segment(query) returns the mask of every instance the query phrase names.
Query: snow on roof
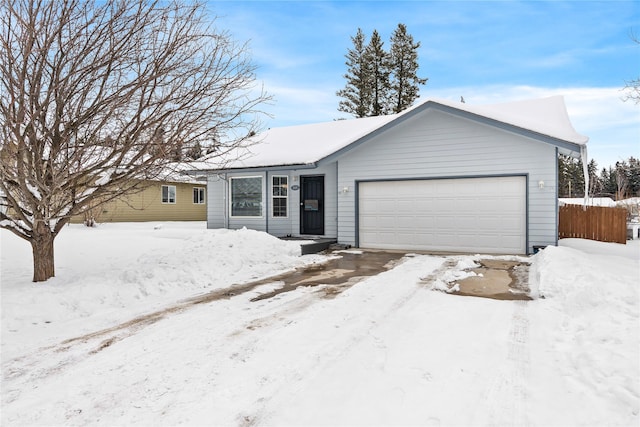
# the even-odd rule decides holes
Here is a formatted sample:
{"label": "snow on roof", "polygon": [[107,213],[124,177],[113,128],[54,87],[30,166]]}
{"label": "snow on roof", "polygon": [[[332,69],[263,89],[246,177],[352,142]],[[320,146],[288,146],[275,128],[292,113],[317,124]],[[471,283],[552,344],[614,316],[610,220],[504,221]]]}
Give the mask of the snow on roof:
{"label": "snow on roof", "polygon": [[189,162],[176,162],[168,165],[161,171],[158,174],[152,181],[163,182],[183,183],[188,184],[203,184],[203,182],[196,177],[186,174],[185,172],[193,169],[193,165]]}
{"label": "snow on roof", "polygon": [[229,169],[240,168],[247,168],[267,166],[304,165],[314,163],[363,137],[397,118],[398,114],[393,115],[381,116],[309,124],[276,128],[272,128],[255,136],[251,141],[252,145],[229,154],[233,157],[239,159],[228,162],[224,167]]}
{"label": "snow on roof", "polygon": [[[585,145],[589,138],[577,133],[572,127],[562,95],[547,98],[488,105],[475,105],[445,100],[427,99],[400,113],[391,115],[352,119],[268,129],[251,139],[252,145],[231,153],[231,159],[224,166],[216,169],[236,169],[275,166],[306,165],[315,163],[404,115],[422,107],[427,108],[431,105],[439,105],[470,113],[579,145]],[[205,166],[199,169],[210,169]],[[206,165],[206,161],[201,164]]]}
{"label": "snow on roof", "polygon": [[438,103],[492,119],[541,134],[580,145],[585,145],[589,137],[577,133],[571,124],[563,97],[558,95],[550,97],[509,102],[505,103],[481,105],[472,105],[464,103],[456,103],[449,101],[435,101]]}

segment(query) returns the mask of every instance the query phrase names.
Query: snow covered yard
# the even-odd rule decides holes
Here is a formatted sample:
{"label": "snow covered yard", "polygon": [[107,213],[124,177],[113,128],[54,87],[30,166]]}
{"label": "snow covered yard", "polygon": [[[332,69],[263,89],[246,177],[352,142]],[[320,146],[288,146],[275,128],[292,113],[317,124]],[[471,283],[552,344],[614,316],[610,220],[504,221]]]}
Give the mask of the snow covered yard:
{"label": "snow covered yard", "polygon": [[303,288],[251,303],[252,298],[278,285],[267,284],[247,293],[175,311],[152,321],[93,334],[146,313],[160,310],[186,298],[322,260],[319,255],[299,257],[299,245],[249,230],[205,230],[203,224],[107,224],[93,230],[71,225],[57,238],[57,278],[43,284],[31,284],[30,247],[1,229],[2,249],[2,425],[176,425],[399,425],[637,425],[640,420],[640,242],[618,245],[579,240],[563,240],[560,247],[549,247],[533,258],[529,275],[534,301],[503,301],[451,295],[430,289],[433,277],[453,277],[480,257],[409,255],[394,269],[367,279],[329,299],[320,287]]}

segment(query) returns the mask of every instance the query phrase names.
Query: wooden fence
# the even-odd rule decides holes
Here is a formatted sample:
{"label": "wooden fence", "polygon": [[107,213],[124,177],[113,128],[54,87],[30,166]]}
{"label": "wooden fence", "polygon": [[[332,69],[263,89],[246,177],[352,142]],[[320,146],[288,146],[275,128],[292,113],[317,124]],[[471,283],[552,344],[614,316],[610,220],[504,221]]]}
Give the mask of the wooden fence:
{"label": "wooden fence", "polygon": [[566,205],[560,207],[559,214],[559,238],[581,238],[606,242],[610,242],[626,244],[627,228],[626,230],[627,210],[623,208],[618,208],[587,206],[586,209],[582,206],[578,205]]}

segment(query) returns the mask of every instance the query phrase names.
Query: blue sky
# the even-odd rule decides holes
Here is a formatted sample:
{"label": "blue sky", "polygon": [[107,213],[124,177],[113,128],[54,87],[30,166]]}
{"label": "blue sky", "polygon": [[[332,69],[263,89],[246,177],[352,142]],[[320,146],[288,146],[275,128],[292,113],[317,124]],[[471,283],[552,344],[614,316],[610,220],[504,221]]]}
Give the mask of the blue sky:
{"label": "blue sky", "polygon": [[350,116],[337,110],[339,99],[334,93],[345,86],[345,54],[352,45],[351,38],[360,27],[368,37],[376,28],[388,48],[390,36],[399,23],[406,24],[409,33],[422,44],[419,50],[420,76],[430,79],[421,89],[420,96],[459,100],[461,95],[471,104],[493,103],[561,94],[565,97],[571,119],[577,131],[590,137],[589,154],[602,168],[630,156],[640,157],[640,105],[622,101],[624,81],[640,77],[640,45],[633,42],[630,36],[633,31],[640,39],[640,1],[553,1],[549,2],[463,1],[209,1],[207,6],[211,14],[217,16],[216,27],[229,31],[235,41],[248,41],[254,63],[258,66],[257,78],[274,98],[274,103],[262,108],[273,117],[263,118],[265,128],[326,121]]}

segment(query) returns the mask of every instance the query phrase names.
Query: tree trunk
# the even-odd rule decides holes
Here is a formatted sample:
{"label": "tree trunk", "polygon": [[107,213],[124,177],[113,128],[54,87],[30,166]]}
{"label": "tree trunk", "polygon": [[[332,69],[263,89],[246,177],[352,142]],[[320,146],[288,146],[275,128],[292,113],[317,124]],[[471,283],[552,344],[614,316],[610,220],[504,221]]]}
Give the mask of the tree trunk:
{"label": "tree trunk", "polygon": [[55,276],[54,257],[54,242],[55,234],[42,222],[38,222],[34,228],[33,237],[31,241],[33,256],[34,269],[33,278],[33,282],[41,282]]}

